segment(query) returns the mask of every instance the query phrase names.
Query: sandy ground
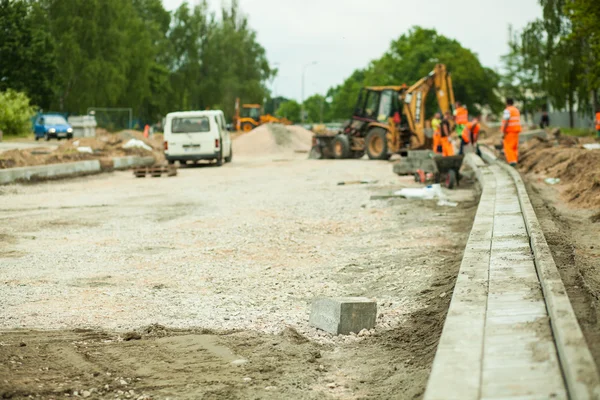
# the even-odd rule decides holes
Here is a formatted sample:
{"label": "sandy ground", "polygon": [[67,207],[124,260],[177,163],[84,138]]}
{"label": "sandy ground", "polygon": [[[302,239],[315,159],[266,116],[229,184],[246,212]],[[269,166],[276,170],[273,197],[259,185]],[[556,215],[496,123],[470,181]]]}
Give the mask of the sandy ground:
{"label": "sandy ground", "polygon": [[[476,207],[475,191],[466,188],[451,193],[461,204],[457,207],[439,207],[433,202],[399,200],[371,201],[369,196],[412,184],[409,179],[395,176],[389,163],[364,160],[315,161],[293,151],[252,157],[237,147],[232,165],[182,168],[176,178],[135,179],[129,171],[78,179],[0,188],[0,358],[0,398],[55,398],[75,395],[88,398],[323,399],[413,399],[422,396]],[[378,301],[378,326],[365,336],[333,337],[308,325],[311,300],[321,296],[365,296]],[[338,181],[377,179],[378,184],[337,186]]]}
{"label": "sandy ground", "polygon": [[585,209],[570,207],[564,203],[565,196],[564,191],[568,190],[568,186],[557,187],[543,184],[543,176],[531,174],[528,178],[528,191],[547,240],[585,337],[596,363],[600,367],[600,219],[596,219],[600,212],[600,206],[590,209]]}
{"label": "sandy ground", "polygon": [[4,141],[0,142],[0,153],[12,150],[20,150],[27,149],[42,148],[47,149],[49,152],[58,148],[58,144],[49,144],[42,142],[25,141],[23,138],[23,141]]}

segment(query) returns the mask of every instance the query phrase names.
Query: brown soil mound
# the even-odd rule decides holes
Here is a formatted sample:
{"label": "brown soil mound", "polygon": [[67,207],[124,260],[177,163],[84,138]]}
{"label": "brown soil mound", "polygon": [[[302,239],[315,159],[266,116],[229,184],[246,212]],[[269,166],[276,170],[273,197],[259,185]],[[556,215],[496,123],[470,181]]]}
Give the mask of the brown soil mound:
{"label": "brown soil mound", "polygon": [[[0,153],[0,169],[71,162],[85,160],[133,155],[146,156],[154,156],[157,161],[165,160],[162,149],[162,135],[157,135],[151,139],[146,139],[141,132],[128,130],[113,134],[109,133],[104,130],[97,130],[96,137],[75,138],[60,142],[59,147],[55,150],[49,150],[43,147],[31,149],[13,150]],[[153,151],[137,148],[123,149],[123,145],[132,138],[140,140],[151,147]],[[94,153],[83,153],[78,151],[77,147],[90,147]]]}
{"label": "brown soil mound", "polygon": [[587,150],[580,146],[580,141],[576,138],[561,138],[555,143],[538,139],[533,139],[521,146],[519,161],[521,170],[526,173],[541,174],[548,177],[560,178],[564,191],[565,200],[572,205],[584,208],[600,208],[600,159],[600,150]]}
{"label": "brown soil mound", "polygon": [[299,126],[287,126],[276,124],[267,124],[258,127],[250,132],[239,136],[234,142],[234,153],[237,155],[261,155],[265,156],[298,151],[309,151],[311,147],[313,133]]}

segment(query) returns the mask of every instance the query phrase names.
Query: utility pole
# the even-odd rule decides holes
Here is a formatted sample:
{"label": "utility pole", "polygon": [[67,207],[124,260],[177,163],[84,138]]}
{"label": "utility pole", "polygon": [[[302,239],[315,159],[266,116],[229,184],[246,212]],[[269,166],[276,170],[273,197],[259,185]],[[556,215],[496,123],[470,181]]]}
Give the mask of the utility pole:
{"label": "utility pole", "polygon": [[317,65],[317,61],[314,61],[310,63],[303,66],[302,71],[301,92],[301,123],[304,124],[304,116],[305,112],[304,107],[304,100],[305,102],[304,96],[305,76],[305,72],[307,68],[313,65]]}

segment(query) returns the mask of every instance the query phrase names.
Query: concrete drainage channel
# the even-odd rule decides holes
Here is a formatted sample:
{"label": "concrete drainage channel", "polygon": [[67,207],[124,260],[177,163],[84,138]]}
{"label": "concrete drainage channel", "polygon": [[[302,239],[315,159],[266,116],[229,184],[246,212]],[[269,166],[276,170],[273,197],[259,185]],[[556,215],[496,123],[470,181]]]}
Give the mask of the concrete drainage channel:
{"label": "concrete drainage channel", "polygon": [[478,157],[470,153],[465,160],[475,171],[482,188],[481,199],[465,251],[448,313],[437,350],[424,398],[428,400],[475,399],[600,399],[600,381],[597,369],[579,326],[559,274],[520,176],[513,168],[496,161],[491,153],[485,151],[484,159],[490,164],[486,164]]}
{"label": "concrete drainage channel", "polygon": [[102,172],[108,170],[121,169],[125,169],[138,166],[152,165],[156,160],[152,157],[127,156],[125,157],[116,157],[112,158],[112,164],[105,166],[98,160],[90,160],[68,163],[23,167],[4,169],[0,169],[0,184],[7,184],[17,182],[36,180],[54,179],[93,174]]}

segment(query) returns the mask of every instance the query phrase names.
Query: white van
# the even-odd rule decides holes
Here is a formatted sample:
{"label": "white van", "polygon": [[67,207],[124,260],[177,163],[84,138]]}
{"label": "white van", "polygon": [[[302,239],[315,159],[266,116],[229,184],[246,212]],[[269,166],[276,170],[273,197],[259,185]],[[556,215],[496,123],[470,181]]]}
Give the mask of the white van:
{"label": "white van", "polygon": [[231,137],[229,132],[226,128],[225,118],[222,110],[212,110],[208,111],[198,111],[176,112],[167,114],[164,127],[164,150],[167,161],[171,164],[178,161],[184,165],[187,161],[214,160],[219,167],[224,162],[231,162],[233,156],[232,151]]}

